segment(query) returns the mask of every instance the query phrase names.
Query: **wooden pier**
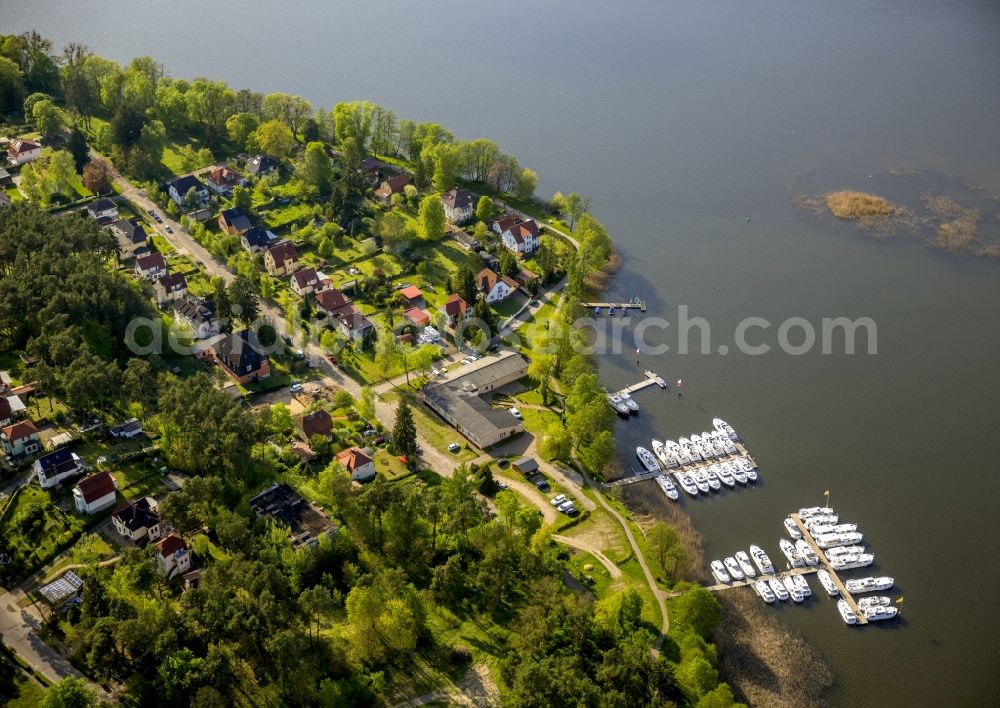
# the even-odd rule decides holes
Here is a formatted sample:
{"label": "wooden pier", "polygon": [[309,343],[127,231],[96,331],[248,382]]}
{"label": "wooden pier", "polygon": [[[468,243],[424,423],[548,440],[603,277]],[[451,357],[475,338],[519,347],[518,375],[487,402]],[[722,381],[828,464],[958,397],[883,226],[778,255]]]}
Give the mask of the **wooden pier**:
{"label": "wooden pier", "polygon": [[850,608],[856,615],[858,625],[868,625],[868,620],[857,604],[853,597],[847,590],[836,571],[832,568],[824,551],[819,548],[812,535],[800,518],[798,513],[794,513],[790,516],[798,528],[804,539],[819,557],[821,562],[831,577],[840,594],[841,598],[845,600]]}
{"label": "wooden pier", "polygon": [[592,309],[600,308],[603,312],[612,309],[626,311],[632,309],[636,309],[642,312],[646,312],[646,302],[638,299],[634,301],[617,303],[607,302],[595,302],[581,303],[581,306]]}
{"label": "wooden pier", "polygon": [[623,393],[633,393],[654,385],[658,386],[662,389],[666,389],[668,385],[664,379],[653,371],[647,370],[644,373],[645,377],[642,381],[615,392],[609,395],[619,395]]}
{"label": "wooden pier", "polygon": [[[719,583],[709,586],[702,586],[707,590],[711,592],[717,592],[740,587],[752,587],[757,580],[774,577],[779,579],[787,576],[804,575],[817,572],[818,567],[807,566],[779,572],[770,575],[763,575],[759,574],[753,578],[727,583]],[[677,591],[672,593],[668,593],[668,597],[677,596],[682,594],[686,591]]]}

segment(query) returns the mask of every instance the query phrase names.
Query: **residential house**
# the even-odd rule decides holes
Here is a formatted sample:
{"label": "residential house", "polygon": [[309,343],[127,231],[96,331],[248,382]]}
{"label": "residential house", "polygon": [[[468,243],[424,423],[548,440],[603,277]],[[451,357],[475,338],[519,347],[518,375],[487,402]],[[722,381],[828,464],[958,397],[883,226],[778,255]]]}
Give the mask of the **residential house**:
{"label": "residential house", "polygon": [[208,201],[210,197],[208,189],[198,178],[192,175],[185,175],[170,180],[167,184],[167,190],[168,194],[173,201],[180,206],[185,206],[187,196],[193,189],[194,201],[197,203],[203,203]]}
{"label": "residential house", "polygon": [[0,426],[5,426],[10,425],[19,419],[23,417],[26,408],[20,397],[12,393],[4,395],[0,395]]}
{"label": "residential house", "polygon": [[412,183],[412,178],[406,173],[394,175],[383,181],[379,187],[375,190],[375,195],[383,204],[389,204],[393,195],[398,194],[403,194],[406,186]]}
{"label": "residential house", "polygon": [[304,415],[298,418],[296,422],[297,430],[300,436],[307,442],[315,435],[320,435],[324,437],[328,440],[332,440],[333,436],[333,420],[329,412],[321,409]]}
{"label": "residential house", "polygon": [[215,315],[215,307],[212,301],[200,299],[186,294],[174,301],[172,306],[174,313],[175,320],[182,322],[192,329],[194,339],[205,339],[219,333],[220,329],[218,320]]}
{"label": "residential house", "polygon": [[449,326],[454,327],[460,322],[465,320],[472,314],[472,310],[466,302],[457,294],[451,294],[441,310],[447,319]]}
{"label": "residential house", "polygon": [[157,304],[161,306],[171,303],[184,296],[187,291],[187,283],[184,274],[179,273],[165,275],[158,279],[153,286]]}
{"label": "residential house", "polygon": [[503,441],[515,434],[524,430],[523,423],[506,409],[492,408],[484,396],[505,385],[523,378],[527,373],[528,362],[518,353],[510,351],[501,353],[498,357],[486,357],[459,369],[457,373],[445,379],[426,384],[421,390],[420,396],[424,403],[478,447],[485,448]]}
{"label": "residential house", "polygon": [[476,252],[482,250],[482,244],[470,234],[466,231],[457,227],[452,226],[446,231],[446,236],[454,240],[463,248],[469,251]]}
{"label": "residential house", "polygon": [[270,518],[289,528],[289,538],[293,548],[315,547],[320,537],[333,535],[337,529],[329,516],[313,503],[308,502],[286,483],[277,483],[249,500],[250,507],[257,516]]}
{"label": "residential house", "polygon": [[143,434],[143,426],[137,418],[131,418],[123,422],[110,428],[108,432],[112,438],[121,439],[133,439]]}
{"label": "residential house", "polygon": [[140,278],[149,281],[156,281],[168,274],[168,269],[167,262],[161,253],[151,253],[146,255],[140,256],[136,259],[135,268],[135,275]]}
{"label": "residential house", "polygon": [[10,144],[7,151],[9,160],[15,165],[22,165],[38,159],[41,155],[42,146],[38,143],[30,140],[20,139],[13,139]]}
{"label": "residential house", "polygon": [[112,515],[112,523],[116,532],[123,538],[137,544],[145,540],[154,541],[162,535],[162,527],[157,503],[152,497],[145,497],[129,502],[115,510]]}
{"label": "residential house", "polygon": [[64,479],[82,474],[85,469],[84,464],[80,457],[67,448],[60,448],[39,458],[34,462],[33,471],[43,489],[51,488],[61,483]]}
{"label": "residential house", "polygon": [[221,336],[212,346],[210,350],[216,361],[218,361],[230,376],[242,384],[260,380],[270,376],[270,367],[268,357],[257,349],[251,341],[251,330],[242,331]]}
{"label": "residential house", "polygon": [[373,331],[374,326],[360,311],[349,298],[340,291],[333,287],[320,291],[316,296],[317,309],[338,325],[337,327],[343,335],[352,341],[361,341]]}
{"label": "residential house", "polygon": [[206,186],[212,191],[219,195],[231,195],[233,189],[237,186],[245,186],[247,182],[243,175],[227,166],[221,166],[212,170],[209,174],[206,180]]}
{"label": "residential house", "polygon": [[240,236],[249,231],[252,227],[250,219],[240,207],[234,207],[222,211],[218,219],[219,228],[225,233],[234,236]]}
{"label": "residential house", "polygon": [[368,482],[374,479],[376,474],[374,460],[362,451],[355,447],[351,447],[344,450],[336,455],[336,462],[343,466],[351,475],[352,480],[362,483]]}
{"label": "residential house", "polygon": [[183,539],[175,534],[171,533],[155,543],[155,555],[159,573],[169,579],[188,572],[191,568],[191,560],[187,545]]}
{"label": "residential house", "polygon": [[294,244],[288,241],[284,241],[269,248],[265,251],[264,260],[265,267],[270,274],[274,276],[281,276],[288,275],[295,271],[299,265],[299,257]]}
{"label": "residential house", "polygon": [[131,220],[117,220],[110,225],[111,232],[116,236],[119,246],[119,250],[123,258],[137,257],[149,252],[147,243],[148,235],[140,219]]}
{"label": "residential house", "polygon": [[427,312],[419,308],[413,307],[404,311],[403,316],[418,329],[426,326],[430,324],[430,318]]}
{"label": "residential house", "polygon": [[425,308],[426,304],[423,292],[415,286],[411,285],[398,290],[399,293],[410,307]]}
{"label": "residential house", "polygon": [[293,274],[290,281],[290,285],[293,292],[303,298],[315,292],[320,282],[320,278],[316,271],[312,268],[306,268]]}
{"label": "residential house", "polygon": [[246,162],[246,170],[251,176],[259,177],[272,172],[278,169],[279,165],[278,161],[268,155],[258,154],[248,158]]}
{"label": "residential house", "polygon": [[73,488],[74,507],[82,514],[91,515],[110,507],[115,503],[117,491],[115,479],[109,472],[99,472],[83,479]]}
{"label": "residential house", "polygon": [[489,303],[499,302],[510,296],[517,289],[518,284],[510,278],[506,276],[501,276],[487,268],[485,268],[476,275],[476,283],[479,290],[485,300]]}
{"label": "residential house", "polygon": [[261,252],[268,248],[272,239],[270,233],[261,227],[257,226],[253,226],[242,234],[241,239],[241,245],[245,251],[252,253]]}
{"label": "residential house", "polygon": [[367,157],[362,160],[359,169],[371,185],[378,185],[380,180],[381,175],[384,170],[388,171],[389,166],[376,158],[372,157]]}
{"label": "residential house", "polygon": [[464,188],[454,188],[441,196],[446,218],[450,222],[454,224],[461,224],[470,221],[474,217],[475,213],[474,199],[475,195],[469,190]]}
{"label": "residential house", "polygon": [[98,223],[106,224],[118,218],[118,205],[108,197],[103,197],[87,205],[86,209],[90,217],[98,221]]}
{"label": "residential house", "polygon": [[540,242],[540,227],[534,219],[523,220],[517,215],[508,215],[492,223],[492,230],[500,236],[505,247],[522,258],[537,250]]}
{"label": "residential house", "polygon": [[0,445],[7,457],[18,459],[26,455],[38,453],[41,449],[41,443],[37,429],[31,420],[24,420],[4,427],[0,432]]}

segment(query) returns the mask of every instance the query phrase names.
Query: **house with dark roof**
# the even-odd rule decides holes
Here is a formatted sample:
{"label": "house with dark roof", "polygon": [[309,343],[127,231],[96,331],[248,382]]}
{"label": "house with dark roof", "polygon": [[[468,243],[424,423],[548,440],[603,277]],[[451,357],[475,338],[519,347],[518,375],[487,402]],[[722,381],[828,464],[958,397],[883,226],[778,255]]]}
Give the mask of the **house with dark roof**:
{"label": "house with dark roof", "polygon": [[333,535],[337,529],[330,517],[317,506],[304,500],[292,487],[285,483],[277,483],[249,500],[250,507],[258,517],[273,519],[289,529],[289,535],[293,548],[307,547],[315,547],[320,537]]}
{"label": "house with dark roof", "polygon": [[158,253],[151,253],[137,257],[134,270],[137,277],[148,281],[155,281],[168,274],[168,266],[166,261],[162,254]]}
{"label": "house with dark roof", "polygon": [[214,303],[210,300],[204,300],[186,294],[173,302],[172,307],[175,319],[191,328],[193,339],[206,339],[219,333],[220,329],[219,323],[216,317]]}
{"label": "house with dark roof", "polygon": [[237,186],[245,186],[247,182],[243,175],[227,166],[219,166],[212,170],[206,179],[206,186],[212,191],[219,195],[231,195],[233,189]]}
{"label": "house with dark roof", "polygon": [[469,221],[475,216],[475,208],[474,203],[475,195],[468,189],[456,187],[441,196],[441,200],[443,204],[446,218],[450,223],[457,224],[461,224]]}
{"label": "house with dark roof", "polygon": [[83,474],[85,467],[82,459],[68,448],[60,448],[39,458],[34,462],[33,471],[42,489],[48,489],[56,486],[65,479]]}
{"label": "house with dark roof", "polygon": [[240,236],[248,231],[252,228],[252,224],[249,218],[240,207],[232,207],[221,212],[218,219],[219,228],[225,233],[234,236]]}
{"label": "house with dark roof", "polygon": [[136,544],[146,541],[154,541],[162,535],[161,519],[158,513],[158,503],[151,497],[144,497],[137,500],[128,502],[115,510],[112,515],[112,524],[115,530],[122,538]]}
{"label": "house with dark roof", "polygon": [[102,224],[106,224],[118,218],[118,205],[108,197],[102,197],[88,204],[86,209],[89,216]]}
{"label": "house with dark roof", "polygon": [[518,284],[512,279],[506,276],[501,276],[489,268],[485,268],[476,275],[476,284],[483,298],[489,303],[499,302],[507,298],[518,288]]}
{"label": "house with dark roof", "polygon": [[457,294],[451,294],[441,310],[447,319],[449,326],[454,327],[461,321],[463,321],[471,315],[472,311],[468,304]]}
{"label": "house with dark roof", "polygon": [[297,433],[308,443],[314,435],[320,435],[324,437],[328,440],[332,440],[333,434],[333,419],[329,412],[321,409],[301,416],[296,421]]}
{"label": "house with dark roof", "polygon": [[210,350],[216,361],[221,365],[228,375],[242,384],[260,380],[270,376],[269,358],[257,349],[251,340],[251,334],[248,329],[243,331],[220,336],[216,342],[212,345]]}
{"label": "house with dark roof", "polygon": [[184,175],[170,180],[167,184],[167,190],[168,194],[173,201],[180,206],[185,206],[185,202],[187,195],[193,191],[194,202],[201,204],[208,201],[210,197],[208,188],[196,177],[192,175]]}
{"label": "house with dark roof", "polygon": [[268,155],[258,154],[248,158],[246,162],[246,170],[248,174],[257,177],[265,175],[278,169],[279,165],[278,161]]}
{"label": "house with dark roof", "polygon": [[485,357],[462,368],[447,378],[426,384],[421,390],[420,397],[424,403],[476,446],[483,448],[499,443],[524,430],[522,421],[512,415],[509,410],[491,407],[484,397],[503,386],[524,377],[527,373],[528,362],[518,353],[509,351],[501,353],[498,357]]}
{"label": "house with dark roof", "polygon": [[79,513],[91,515],[110,507],[115,503],[117,490],[115,479],[109,472],[100,472],[83,479],[73,488],[74,505]]}
{"label": "house with dark roof", "polygon": [[154,548],[159,573],[169,579],[188,572],[191,568],[191,560],[186,542],[178,535],[171,533],[155,543]]}
{"label": "house with dark roof", "polygon": [[161,307],[167,304],[171,303],[187,294],[187,282],[184,274],[180,273],[162,275],[155,283],[153,287],[157,303]]}
{"label": "house with dark roof", "polygon": [[12,424],[0,429],[0,446],[8,457],[14,459],[19,459],[27,455],[35,454],[41,450],[41,444],[38,431],[32,420],[24,420]]}
{"label": "house with dark roof", "polygon": [[244,250],[250,253],[262,252],[270,246],[271,240],[270,234],[264,229],[258,226],[253,226],[241,235],[241,245]]}
{"label": "house with dark roof", "polygon": [[112,438],[121,439],[133,439],[143,434],[143,426],[137,418],[131,418],[110,428],[108,432]]}
{"label": "house with dark roof", "polygon": [[148,252],[147,240],[148,235],[141,221],[137,218],[129,220],[117,220],[110,224],[110,229],[117,239],[120,253],[124,259],[143,255],[142,251]]}
{"label": "house with dark roof", "polygon": [[294,244],[289,241],[284,241],[266,249],[264,256],[264,263],[268,273],[274,276],[280,276],[289,275],[297,269],[299,265],[299,257]]}
{"label": "house with dark roof", "polygon": [[364,316],[353,302],[339,290],[331,287],[323,290],[316,294],[316,301],[317,309],[328,317],[342,334],[352,341],[360,341],[364,339],[374,330],[374,324]]}
{"label": "house with dark roof", "polygon": [[393,195],[398,194],[403,194],[406,186],[412,183],[412,178],[406,173],[394,175],[383,181],[379,187],[375,190],[375,195],[383,204],[389,204]]}
{"label": "house with dark roof", "polygon": [[351,475],[352,481],[363,483],[369,482],[375,478],[376,474],[374,460],[367,454],[363,451],[355,447],[351,447],[341,451],[335,457],[336,462],[345,468]]}
{"label": "house with dark roof", "polygon": [[316,291],[320,281],[320,278],[314,268],[305,268],[294,273],[290,280],[290,286],[293,291],[302,298]]}
{"label": "house with dark roof", "polygon": [[38,143],[30,140],[22,139],[15,139],[11,141],[7,151],[8,157],[12,164],[17,165],[22,165],[34,161],[41,157],[42,146]]}

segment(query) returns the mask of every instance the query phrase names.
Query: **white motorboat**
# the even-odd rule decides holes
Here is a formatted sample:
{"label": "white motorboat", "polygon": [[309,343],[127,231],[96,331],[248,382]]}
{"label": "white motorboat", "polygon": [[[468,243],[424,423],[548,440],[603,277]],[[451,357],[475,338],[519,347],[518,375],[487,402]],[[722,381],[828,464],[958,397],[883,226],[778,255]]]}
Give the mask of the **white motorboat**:
{"label": "white motorboat", "polygon": [[837,571],[866,567],[870,565],[874,562],[874,554],[849,554],[845,555],[840,555],[835,557],[829,561],[830,567]]}
{"label": "white motorboat", "polygon": [[628,406],[622,400],[620,396],[608,394],[608,399],[613,409],[621,416],[628,416],[630,413]]}
{"label": "white motorboat", "polygon": [[863,540],[863,535],[859,532],[848,532],[842,533],[820,534],[814,537],[817,546],[821,549],[827,549],[836,546],[841,546],[857,544]]}
{"label": "white motorboat", "polygon": [[732,461],[726,461],[722,463],[730,472],[738,483],[742,485],[747,485],[747,478],[745,473]]}
{"label": "white motorboat", "polygon": [[709,493],[710,489],[707,478],[702,470],[698,469],[690,473],[700,493],[705,494]]}
{"label": "white motorboat", "polygon": [[819,564],[820,560],[818,556],[809,544],[804,540],[800,539],[795,542],[795,547],[797,552],[807,565],[814,566]]}
{"label": "white motorboat", "polygon": [[848,533],[857,531],[857,525],[852,523],[847,524],[829,525],[822,525],[810,530],[816,535],[834,533]]}
{"label": "white motorboat", "polygon": [[727,452],[727,448],[726,443],[728,442],[731,446],[731,441],[717,432],[714,434],[710,434],[710,440],[716,457],[724,456]]}
{"label": "white motorboat", "polygon": [[824,552],[827,558],[831,560],[840,556],[847,555],[858,555],[866,552],[865,546],[859,545],[853,545],[851,546],[840,546],[831,548],[825,551]]}
{"label": "white motorboat", "polygon": [[692,461],[687,453],[686,449],[678,447],[673,453],[678,462],[679,466],[685,466],[691,463]]}
{"label": "white motorboat", "polygon": [[638,413],[639,409],[638,403],[634,401],[628,392],[624,391],[620,394],[621,401],[625,404],[628,409],[630,413]]}
{"label": "white motorboat", "polygon": [[794,602],[801,603],[804,599],[804,595],[792,576],[784,576],[782,581],[786,589]]}
{"label": "white motorboat", "polygon": [[839,596],[839,591],[831,576],[828,571],[824,569],[817,570],[817,576],[824,588],[831,597]]}
{"label": "white motorboat", "polygon": [[663,442],[653,439],[652,442],[652,450],[654,454],[663,465],[668,469],[678,466],[678,462],[672,451],[666,447]]}
{"label": "white motorboat", "polygon": [[816,530],[836,525],[838,518],[835,514],[832,516],[823,516],[811,517],[803,521],[803,525],[814,535],[824,532]]}
{"label": "white motorboat", "polygon": [[890,577],[885,576],[881,577],[869,577],[849,580],[845,582],[845,587],[849,593],[861,593],[872,592],[890,589],[894,583],[894,579]]}
{"label": "white motorboat", "polygon": [[726,435],[733,441],[735,441],[739,439],[737,434],[734,428],[723,420],[719,418],[713,418],[713,426],[718,430]]}
{"label": "white motorboat", "polygon": [[791,537],[797,540],[802,538],[801,532],[793,519],[789,515],[784,521],[784,526]]}
{"label": "white motorboat", "polygon": [[724,560],[724,564],[731,577],[736,581],[741,581],[745,577],[737,561],[732,557],[726,557]]}
{"label": "white motorboat", "polygon": [[737,454],[738,450],[734,442],[725,434],[720,432],[717,438],[722,444],[726,454]]}
{"label": "white motorboat", "polygon": [[742,471],[743,471],[749,482],[756,482],[758,478],[758,475],[755,469],[745,457],[735,459],[734,464],[738,465]]}
{"label": "white motorboat", "polygon": [[699,492],[697,486],[694,482],[689,473],[681,472],[674,472],[675,476],[679,484],[683,490],[693,497],[697,496]]}
{"label": "white motorboat", "polygon": [[668,498],[674,501],[678,500],[679,496],[679,493],[676,487],[668,477],[664,475],[660,475],[655,478],[657,483]]}
{"label": "white motorboat", "polygon": [[757,573],[751,561],[749,555],[743,550],[737,552],[734,556],[744,574],[748,579],[756,577]]}
{"label": "white motorboat", "polygon": [[678,438],[678,443],[681,448],[691,447],[691,440],[685,437]]}
{"label": "white motorboat", "polygon": [[664,447],[668,450],[672,452],[676,452],[680,448],[679,444],[675,441],[671,440],[664,440]]}
{"label": "white motorboat", "polygon": [[720,464],[714,464],[711,468],[723,484],[730,488],[734,487],[736,483],[734,478],[728,468]]}
{"label": "white motorboat", "polygon": [[897,618],[899,612],[896,607],[889,605],[882,605],[878,606],[868,607],[862,610],[865,616],[868,621],[878,621]]}
{"label": "white motorboat", "polygon": [[892,605],[892,601],[890,597],[886,596],[868,596],[857,599],[857,604],[859,608],[864,609],[868,607],[884,605],[888,606]]}
{"label": "white motorboat", "polygon": [[768,583],[764,580],[757,580],[754,585],[755,590],[761,599],[770,604],[775,601],[775,595]]}
{"label": "white motorboat", "polygon": [[707,467],[702,470],[712,491],[719,491],[721,488],[721,484],[717,474],[713,471],[712,467]]}
{"label": "white motorboat", "polygon": [[636,448],[636,454],[648,474],[662,471],[660,465],[655,456],[647,449],[641,446]]}
{"label": "white motorboat", "polygon": [[710,460],[715,457],[716,453],[714,448],[712,444],[704,440],[698,448],[698,449],[703,459]]}
{"label": "white motorboat", "polygon": [[803,567],[806,563],[797,552],[792,542],[782,538],[779,542],[779,546],[782,552],[786,557],[789,563],[793,567]]}
{"label": "white motorboat", "polygon": [[806,508],[800,508],[798,512],[800,517],[804,520],[809,517],[824,514],[830,514],[834,511],[828,507],[808,507]]}
{"label": "white motorboat", "polygon": [[712,573],[718,582],[723,583],[730,583],[731,579],[722,562],[718,560],[713,560],[710,565]]}
{"label": "white motorboat", "polygon": [[839,599],[837,603],[838,610],[844,622],[849,625],[855,625],[859,622],[857,616],[844,599]]}
{"label": "white motorboat", "polygon": [[785,587],[780,579],[776,577],[772,577],[768,581],[769,586],[779,600],[784,601],[789,600],[789,594]]}
{"label": "white motorboat", "polygon": [[682,448],[689,458],[691,462],[697,462],[702,460],[701,455],[697,447],[691,444],[686,445],[688,446]]}
{"label": "white motorboat", "polygon": [[804,597],[808,597],[812,595],[811,587],[809,585],[805,576],[800,574],[798,575],[790,576]]}
{"label": "white motorboat", "polygon": [[750,545],[750,555],[762,575],[767,574],[773,574],[775,570],[769,557],[763,549],[756,545]]}

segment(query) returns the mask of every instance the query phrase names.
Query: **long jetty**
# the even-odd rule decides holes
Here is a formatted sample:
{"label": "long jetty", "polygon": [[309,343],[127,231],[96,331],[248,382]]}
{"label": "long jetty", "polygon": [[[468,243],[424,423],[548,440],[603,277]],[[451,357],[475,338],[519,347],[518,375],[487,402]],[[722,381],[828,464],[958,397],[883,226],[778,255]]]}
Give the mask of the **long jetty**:
{"label": "long jetty", "polygon": [[830,575],[841,596],[855,614],[859,625],[868,625],[868,619],[858,606],[855,600],[831,565],[824,551],[820,549],[813,536],[801,519],[798,513],[791,513],[791,517],[805,540],[819,557],[822,564]]}
{"label": "long jetty", "polygon": [[603,488],[619,487],[653,479],[666,473],[687,472],[692,472],[719,462],[734,459],[738,457],[745,457],[756,468],[757,464],[745,446],[740,442],[736,442],[737,454],[718,456],[706,461],[705,460],[651,473],[643,473],[601,484]]}
{"label": "long jetty", "polygon": [[624,393],[630,394],[654,385],[658,386],[662,389],[668,388],[668,384],[661,376],[650,370],[646,370],[644,373],[645,378],[640,382],[633,384],[611,394],[612,395],[618,395]]}
{"label": "long jetty", "polygon": [[646,312],[646,302],[643,300],[630,301],[617,303],[611,302],[595,302],[581,303],[581,306],[593,309],[610,310],[613,308],[623,310],[636,309],[642,312]]}

